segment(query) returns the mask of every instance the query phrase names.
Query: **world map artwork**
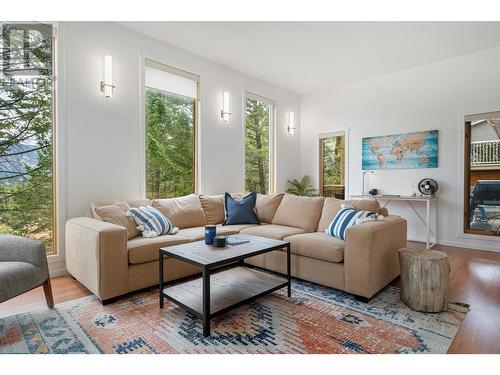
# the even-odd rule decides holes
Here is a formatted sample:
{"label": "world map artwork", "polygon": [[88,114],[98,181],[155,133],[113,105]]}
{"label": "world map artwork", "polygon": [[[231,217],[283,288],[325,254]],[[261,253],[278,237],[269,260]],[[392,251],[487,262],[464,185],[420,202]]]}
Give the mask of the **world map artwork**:
{"label": "world map artwork", "polygon": [[438,130],[430,131],[364,138],[362,140],[362,170],[392,169],[438,168]]}

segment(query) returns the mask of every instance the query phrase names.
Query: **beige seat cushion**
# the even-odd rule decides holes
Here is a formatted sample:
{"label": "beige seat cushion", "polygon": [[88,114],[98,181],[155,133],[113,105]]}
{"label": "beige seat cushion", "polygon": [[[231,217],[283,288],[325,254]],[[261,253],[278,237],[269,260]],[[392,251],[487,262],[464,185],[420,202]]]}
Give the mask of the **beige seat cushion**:
{"label": "beige seat cushion", "polygon": [[347,203],[351,205],[359,210],[368,211],[379,212],[380,208],[379,202],[373,199],[367,200],[354,200],[346,201],[334,198],[325,198],[322,211],[317,230],[319,232],[324,232],[328,227],[339,210],[343,203]]}
{"label": "beige seat cushion", "polygon": [[285,194],[273,218],[272,223],[282,225],[295,227],[304,229],[307,232],[315,232],[321,215],[324,198],[322,197],[302,197],[289,194]]}
{"label": "beige seat cushion", "polygon": [[284,195],[283,193],[276,193],[278,194],[267,195],[257,194],[257,198],[255,206],[255,210],[260,221],[266,223],[271,223]]}
{"label": "beige seat cushion", "polygon": [[128,200],[127,202],[130,206],[135,208],[151,206],[151,200],[149,199],[136,199],[132,200]]}
{"label": "beige seat cushion", "polygon": [[124,202],[116,202],[115,204],[109,205],[94,207],[95,214],[97,215],[100,220],[117,225],[123,227],[127,229],[127,238],[130,239],[140,235],[140,233],[137,229],[136,224],[132,218],[126,215],[130,207],[128,203]]}
{"label": "beige seat cushion", "polygon": [[[181,236],[187,238],[191,241],[195,241],[204,240],[205,232],[205,226],[201,227],[188,228],[180,229],[176,235]],[[224,236],[233,235],[239,233],[242,229],[254,226],[258,226],[259,225],[244,224],[242,225],[226,225],[228,226],[218,225],[216,227],[216,235]]]}
{"label": "beige seat cushion", "polygon": [[247,228],[241,230],[240,233],[245,234],[260,236],[268,238],[277,239],[282,240],[280,239],[297,234],[305,233],[304,229],[274,224],[269,224],[267,225],[255,226]]}
{"label": "beige seat cushion", "polygon": [[198,195],[199,199],[202,205],[206,219],[206,225],[214,225],[222,223],[225,219],[224,199],[224,195],[215,195],[211,196],[203,195]]}
{"label": "beige seat cushion", "polygon": [[128,260],[130,264],[139,264],[159,260],[159,248],[164,247],[171,246],[190,242],[189,239],[176,235],[164,235],[152,238],[137,237],[128,241],[127,243],[128,255]]}
{"label": "beige seat cushion", "polygon": [[198,196],[194,194],[191,194],[186,196],[166,199],[154,199],[152,202],[152,206],[156,208],[166,216],[171,221],[173,225],[181,229],[195,227],[203,226],[206,224],[206,220],[202,205]]}
{"label": "beige seat cushion", "polygon": [[339,239],[321,232],[314,232],[312,233],[300,234],[284,238],[285,241],[289,241],[291,244],[291,253],[298,255],[317,259],[335,263],[343,262],[344,256],[345,241]]}

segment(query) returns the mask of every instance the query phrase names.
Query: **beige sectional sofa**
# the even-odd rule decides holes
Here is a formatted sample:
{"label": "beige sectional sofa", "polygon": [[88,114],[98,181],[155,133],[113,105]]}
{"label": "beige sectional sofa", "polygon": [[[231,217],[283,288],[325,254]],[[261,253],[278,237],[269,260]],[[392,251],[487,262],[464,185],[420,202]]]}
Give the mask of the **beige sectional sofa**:
{"label": "beige sectional sofa", "polygon": [[[179,233],[153,238],[143,238],[126,225],[106,217],[107,207],[116,208],[116,201],[98,202],[92,204],[90,216],[70,219],[66,225],[66,260],[68,272],[103,301],[158,284],[158,248],[204,239],[204,225],[217,225],[217,233],[222,236],[242,233],[285,240],[291,243],[291,258],[292,276],[346,291],[360,297],[370,298],[399,275],[398,249],[406,246],[406,221],[398,216],[391,216],[375,201],[351,201],[353,205],[361,209],[377,211],[385,216],[385,220],[365,223],[349,228],[344,241],[326,234],[325,230],[344,201],[332,198],[312,197],[299,197],[286,194],[258,195],[255,210],[262,225],[221,225],[225,217],[223,196],[209,196],[192,194],[181,198],[129,201],[120,205],[135,207],[149,204],[163,212],[179,229]],[[247,259],[246,263],[270,270],[285,273],[286,253],[281,250]],[[169,281],[196,274],[200,272],[196,267],[167,257],[164,261],[165,279]]]}

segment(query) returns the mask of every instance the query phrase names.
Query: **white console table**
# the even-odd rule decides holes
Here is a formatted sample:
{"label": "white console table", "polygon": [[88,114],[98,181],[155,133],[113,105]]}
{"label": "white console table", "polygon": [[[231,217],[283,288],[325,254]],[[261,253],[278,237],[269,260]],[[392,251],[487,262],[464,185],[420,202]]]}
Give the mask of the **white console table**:
{"label": "white console table", "polygon": [[[351,199],[374,199],[381,202],[381,207],[385,207],[392,201],[402,201],[406,202],[416,215],[421,223],[426,227],[426,249],[430,249],[436,245],[437,241],[438,206],[438,198],[430,196],[403,196],[381,195],[374,195],[364,194],[362,195],[350,195]],[[425,220],[415,208],[414,203],[425,203],[426,207],[426,215]],[[435,217],[433,230],[431,229],[430,222],[430,218],[431,204],[433,203],[435,207],[434,212]]]}

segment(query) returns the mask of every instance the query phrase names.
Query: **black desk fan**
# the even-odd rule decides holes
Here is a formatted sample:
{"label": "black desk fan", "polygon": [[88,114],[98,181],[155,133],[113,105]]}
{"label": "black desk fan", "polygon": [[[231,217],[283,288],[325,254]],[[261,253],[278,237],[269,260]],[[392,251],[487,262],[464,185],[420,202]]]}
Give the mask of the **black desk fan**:
{"label": "black desk fan", "polygon": [[438,183],[433,179],[429,178],[423,178],[418,184],[418,190],[419,190],[421,194],[429,196],[435,196],[436,192],[438,191],[439,187]]}

